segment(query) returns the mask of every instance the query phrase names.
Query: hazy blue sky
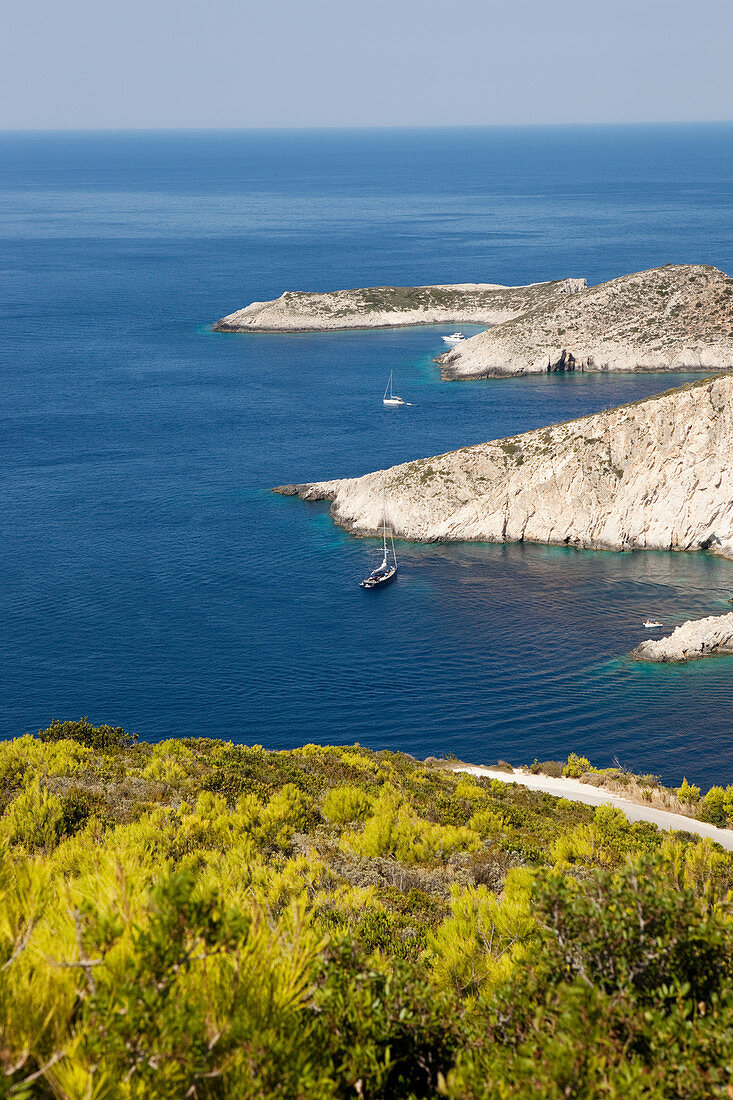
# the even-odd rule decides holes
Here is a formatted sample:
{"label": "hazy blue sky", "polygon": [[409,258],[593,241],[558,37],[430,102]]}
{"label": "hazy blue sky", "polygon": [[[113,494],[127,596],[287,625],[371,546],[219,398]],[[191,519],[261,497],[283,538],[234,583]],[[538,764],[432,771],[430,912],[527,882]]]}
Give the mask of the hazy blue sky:
{"label": "hazy blue sky", "polygon": [[0,128],[135,127],[220,127],[345,125],[476,124],[549,122],[729,120],[733,118],[733,0],[392,0],[272,0],[260,3],[238,0],[12,0],[5,6],[0,44]]}

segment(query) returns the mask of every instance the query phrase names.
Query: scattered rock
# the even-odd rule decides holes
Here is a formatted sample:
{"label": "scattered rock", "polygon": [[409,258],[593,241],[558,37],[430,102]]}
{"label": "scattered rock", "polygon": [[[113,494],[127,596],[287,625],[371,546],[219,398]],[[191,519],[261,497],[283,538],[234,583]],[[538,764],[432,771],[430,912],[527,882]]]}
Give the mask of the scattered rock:
{"label": "scattered rock", "polygon": [[632,652],[632,656],[640,660],[656,662],[680,662],[714,655],[733,654],[733,612],[723,615],[688,621],[677,627],[670,635],[657,639],[649,639],[639,644]]}

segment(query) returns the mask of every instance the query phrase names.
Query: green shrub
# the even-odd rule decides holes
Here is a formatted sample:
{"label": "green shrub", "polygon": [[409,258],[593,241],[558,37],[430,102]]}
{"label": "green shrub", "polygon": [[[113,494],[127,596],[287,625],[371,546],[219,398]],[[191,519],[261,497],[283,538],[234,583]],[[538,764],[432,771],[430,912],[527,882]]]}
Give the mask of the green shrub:
{"label": "green shrub", "polygon": [[727,820],[726,809],[728,805],[728,798],[724,789],[718,786],[712,786],[703,798],[700,813],[700,818],[705,821],[720,827],[725,827]]}
{"label": "green shrub", "polygon": [[403,802],[397,792],[392,789],[386,789],[374,805],[372,814],[366,822],[361,833],[344,838],[344,843],[358,854],[369,857],[392,856],[405,863],[429,863],[435,860],[444,860],[455,851],[471,852],[480,846],[480,840],[477,834],[469,828],[451,825],[442,825],[419,818],[407,803]]}
{"label": "green shrub", "polygon": [[563,776],[574,778],[579,778],[591,769],[590,761],[586,758],[573,753],[569,754],[567,763],[563,769]]}
{"label": "green shrub", "polygon": [[39,779],[35,778],[30,780],[22,792],[11,803],[2,820],[3,832],[11,844],[19,844],[31,851],[52,849],[57,843],[61,828],[62,814],[62,800],[57,796],[49,792]]}
{"label": "green shrub", "polygon": [[[315,1046],[328,1053],[337,1097],[363,1096],[375,1100],[411,1100],[436,1096],[441,1081],[449,1072],[462,1039],[461,1019],[465,1011],[460,1000],[449,989],[436,989],[423,967],[413,962],[397,959],[381,962],[367,961],[361,951],[347,943],[335,943],[325,953],[313,1000],[317,1011],[314,1038]],[[330,1094],[313,1093],[314,1100]]]}
{"label": "green shrub", "polygon": [[344,824],[365,819],[371,806],[371,799],[359,788],[348,786],[332,788],[325,796],[322,809],[323,815],[327,820],[335,824]]}
{"label": "green shrub", "polygon": [[547,760],[549,761],[538,761],[536,758],[530,768],[531,774],[540,774],[555,778],[561,778],[565,773],[565,764],[561,761]]}
{"label": "green shrub", "polygon": [[57,828],[59,836],[69,836],[73,835],[84,827],[92,816],[98,817],[105,823],[108,817],[106,802],[102,796],[89,793],[81,788],[77,787],[69,790],[63,797],[61,801],[61,810]]}
{"label": "green shrub", "polygon": [[95,727],[84,717],[77,721],[61,721],[54,719],[48,728],[38,732],[38,738],[44,742],[50,742],[66,740],[74,741],[100,752],[111,752],[129,747],[137,742],[137,734],[127,734],[121,727],[114,728],[107,725]]}
{"label": "green shrub", "polygon": [[680,800],[684,802],[693,804],[698,802],[700,798],[700,787],[689,784],[686,778],[683,778],[682,784],[675,792]]}
{"label": "green shrub", "polygon": [[653,1003],[663,989],[686,988],[695,1002],[709,1002],[713,994],[726,987],[731,969],[730,939],[727,929],[715,910],[702,911],[693,891],[684,887],[675,891],[660,889],[663,867],[659,857],[646,857],[621,866],[616,873],[598,872],[590,879],[577,882],[555,871],[539,877],[535,893],[539,922],[546,931],[547,960],[550,970],[568,979],[578,976],[608,993],[618,990],[629,991],[640,1004]]}

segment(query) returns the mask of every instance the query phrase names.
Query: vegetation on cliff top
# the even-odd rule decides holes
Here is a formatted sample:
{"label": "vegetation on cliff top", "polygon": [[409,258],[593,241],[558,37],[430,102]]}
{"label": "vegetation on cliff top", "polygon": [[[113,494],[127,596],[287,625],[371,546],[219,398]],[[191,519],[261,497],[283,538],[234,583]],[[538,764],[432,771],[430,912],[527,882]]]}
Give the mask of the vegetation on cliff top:
{"label": "vegetation on cliff top", "polygon": [[[558,298],[567,284],[567,279],[520,286],[505,286],[494,284],[456,284],[412,286],[379,286],[328,291],[285,291],[279,298],[264,302],[255,302],[219,320],[213,327],[219,331],[246,331],[251,328],[271,331],[300,329],[318,331],[340,326],[355,327],[374,323],[373,315],[394,315],[390,319],[397,325],[405,323],[405,313],[441,313],[445,322],[451,316],[456,323],[462,318],[468,322],[493,323],[541,306],[546,307]],[[406,323],[419,322],[420,318],[414,317]],[[383,316],[378,324],[386,323]]]}
{"label": "vegetation on cliff top", "polygon": [[[733,857],[708,841],[629,822],[611,807],[591,808],[491,780],[474,779],[394,753],[315,745],[278,753],[206,739],[140,743],[120,729],[81,720],[0,744],[0,1096],[81,1098],[448,1097],[730,1097],[733,1080],[733,1001],[731,978]],[[566,766],[576,770],[588,763],[576,756]]]}

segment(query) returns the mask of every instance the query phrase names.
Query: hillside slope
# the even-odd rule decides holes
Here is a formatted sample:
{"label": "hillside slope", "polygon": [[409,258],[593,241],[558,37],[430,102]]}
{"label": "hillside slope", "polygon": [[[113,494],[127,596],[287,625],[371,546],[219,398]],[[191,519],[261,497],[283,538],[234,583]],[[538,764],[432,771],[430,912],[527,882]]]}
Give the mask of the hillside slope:
{"label": "hillside slope", "polygon": [[[649,822],[631,822],[613,805],[586,806],[518,785],[508,764],[490,776],[454,773],[450,761],[420,761],[396,752],[308,745],[284,753],[201,738],[139,743],[121,728],[95,727],[83,718],[0,744],[0,1079],[2,1096],[37,1100],[343,1100],[355,1096],[375,1100],[524,1100],[531,1096],[618,1100],[702,1100],[728,1096],[733,1049],[733,930],[726,901],[733,886],[733,853],[684,830],[663,835]],[[638,777],[652,798],[685,797],[705,820],[725,825],[733,818],[733,789],[661,791],[653,776]],[[572,756],[538,766],[596,781],[635,786],[635,778],[618,769],[592,770],[588,759]]]}
{"label": "hillside slope", "polygon": [[714,267],[703,265],[670,265],[614,279],[528,312],[476,336],[438,357],[445,379],[465,379],[569,370],[597,371],[674,370],[719,370],[733,368],[733,279]]}
{"label": "hillside slope", "polygon": [[527,541],[621,550],[637,548],[688,550],[708,548],[733,557],[733,378],[721,375],[609,411],[497,441],[493,441],[349,479],[279,487],[276,491],[309,500],[330,499],[335,522],[358,534],[374,534],[382,523],[382,485],[386,488],[388,518],[396,537],[423,540]]}

